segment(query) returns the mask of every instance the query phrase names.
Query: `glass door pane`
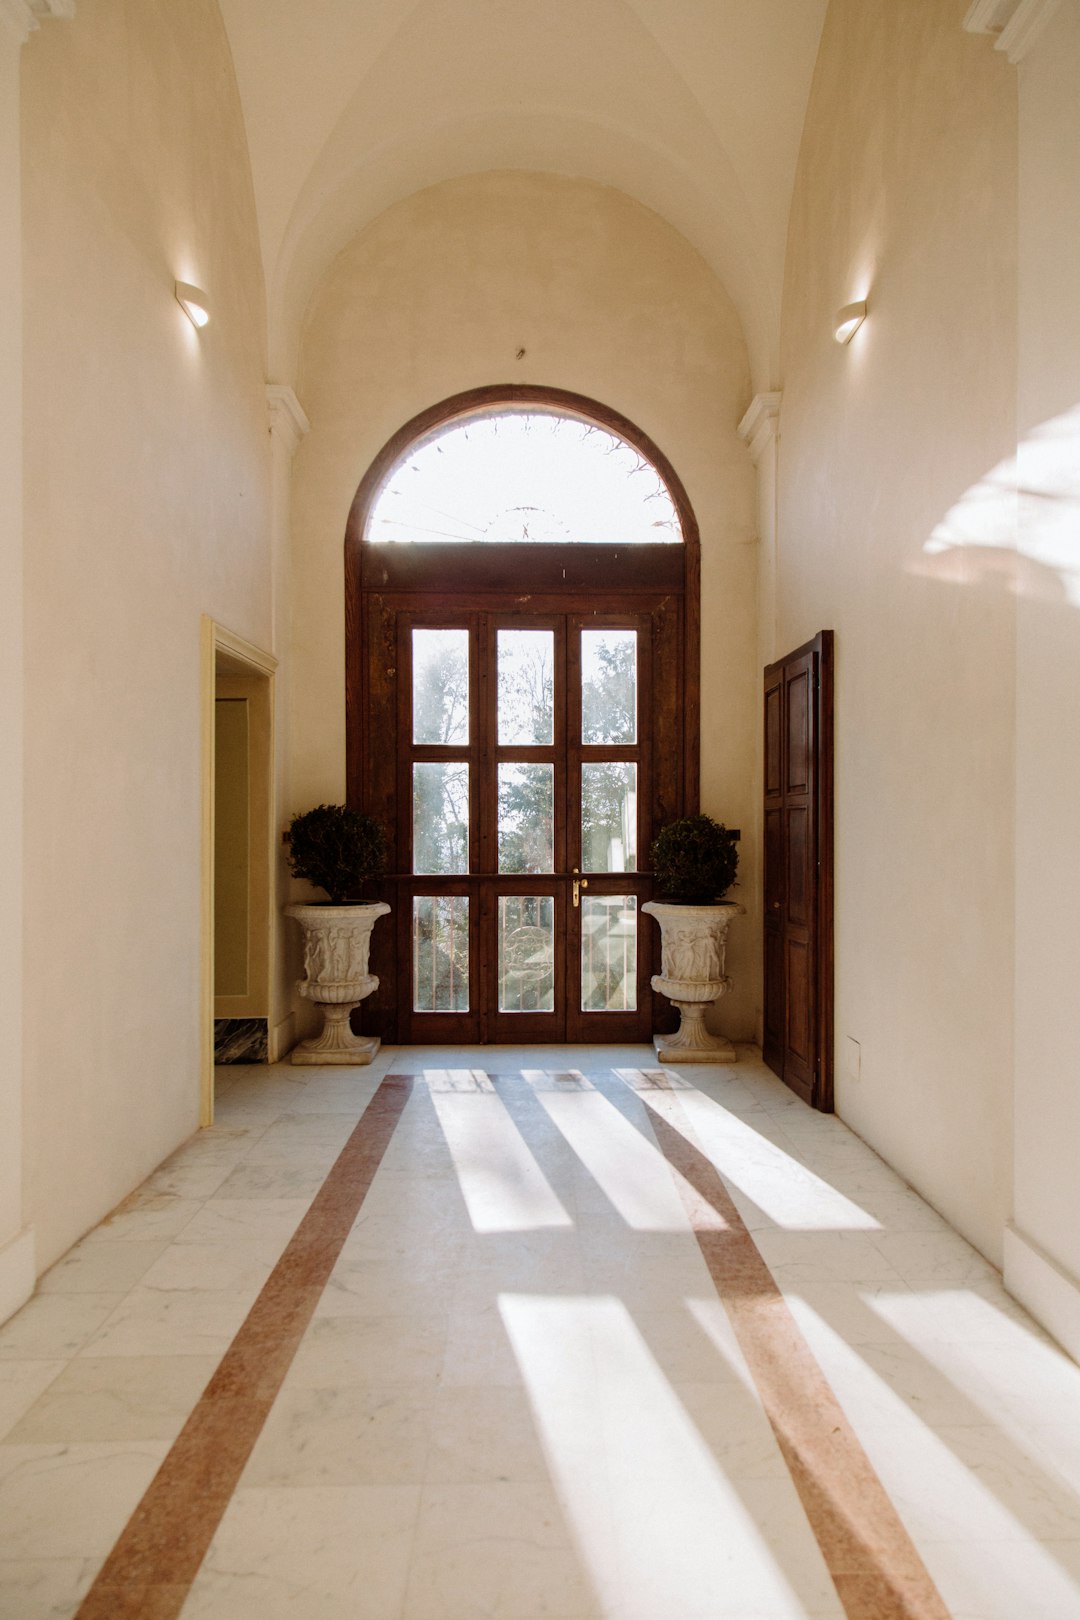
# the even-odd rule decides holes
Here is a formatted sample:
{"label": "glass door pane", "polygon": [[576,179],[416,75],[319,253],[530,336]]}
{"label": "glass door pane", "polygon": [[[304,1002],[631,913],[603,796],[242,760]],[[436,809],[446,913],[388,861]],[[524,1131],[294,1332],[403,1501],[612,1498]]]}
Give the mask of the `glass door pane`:
{"label": "glass door pane", "polygon": [[501,629],[497,633],[497,738],[499,746],[550,745],[554,742],[554,631],[547,629]]}
{"label": "glass door pane", "polygon": [[581,637],[581,706],[582,740],[583,744],[604,745],[636,744],[638,738],[637,715],[637,632],[631,629],[582,630]]}
{"label": "glass door pane", "polygon": [[516,896],[502,895],[498,902],[498,1012],[503,1013],[554,1012],[555,956],[554,897],[541,895]]}
{"label": "glass door pane", "polygon": [[511,763],[498,764],[498,869],[500,873],[529,874],[554,872],[554,765],[542,763]]}
{"label": "glass door pane", "polygon": [[584,897],[581,906],[581,1008],[587,1012],[626,1012],[637,1008],[637,897],[631,893]]}
{"label": "glass door pane", "polygon": [[426,762],[413,763],[413,871],[426,874],[463,874],[469,870],[469,764],[460,762]]}
{"label": "glass door pane", "polygon": [[582,850],[581,869],[586,872],[624,872],[637,870],[637,764],[625,762],[593,762],[582,764],[581,830]]}
{"label": "glass door pane", "polygon": [[414,628],[412,632],[412,703],[414,744],[459,746],[469,743],[469,634],[466,629]]}
{"label": "glass door pane", "polygon": [[415,896],[413,903],[413,1011],[418,1012],[464,1012],[469,1010],[469,900],[467,896]]}

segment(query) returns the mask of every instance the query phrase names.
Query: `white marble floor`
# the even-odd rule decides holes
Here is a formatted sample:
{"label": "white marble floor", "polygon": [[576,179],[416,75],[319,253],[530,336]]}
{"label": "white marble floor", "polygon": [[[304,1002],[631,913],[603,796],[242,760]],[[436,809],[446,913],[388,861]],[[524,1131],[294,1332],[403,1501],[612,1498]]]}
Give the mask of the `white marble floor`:
{"label": "white marble floor", "polygon": [[[674,1174],[636,1114],[632,1072],[655,1064],[648,1048],[386,1049],[368,1071],[241,1067],[219,1071],[217,1119],[44,1277],[38,1295],[0,1331],[0,1620],[68,1620],[76,1610],[385,1074],[421,1074],[182,1609],[183,1620],[843,1620],[931,1611],[842,1602],[690,1225]],[[700,1150],[716,1167],[953,1620],[1080,1620],[1080,1371],[1003,1291],[998,1274],[837,1120],[808,1112],[747,1049],[735,1068],[688,1068],[676,1100]],[[550,1077],[573,1070],[607,1072],[627,1100]],[[467,1078],[471,1068],[508,1078],[489,1088]]]}

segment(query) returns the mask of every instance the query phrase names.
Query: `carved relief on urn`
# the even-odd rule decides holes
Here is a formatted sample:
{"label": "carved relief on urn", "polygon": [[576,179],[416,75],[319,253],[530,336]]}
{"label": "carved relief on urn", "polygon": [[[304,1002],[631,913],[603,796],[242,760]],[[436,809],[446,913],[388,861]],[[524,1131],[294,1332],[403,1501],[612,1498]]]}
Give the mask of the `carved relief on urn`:
{"label": "carved relief on urn", "polygon": [[737,1061],[734,1047],[724,1038],[712,1035],[705,1026],[705,1009],[731,988],[731,980],[725,973],[726,937],[730,920],[746,910],[741,904],[725,902],[713,905],[685,905],[652,901],[643,906],[643,911],[655,917],[662,932],[662,972],[651,979],[652,989],[668,997],[681,1011],[680,1029],[672,1036],[656,1035],[653,1042],[661,1061],[727,1063]]}

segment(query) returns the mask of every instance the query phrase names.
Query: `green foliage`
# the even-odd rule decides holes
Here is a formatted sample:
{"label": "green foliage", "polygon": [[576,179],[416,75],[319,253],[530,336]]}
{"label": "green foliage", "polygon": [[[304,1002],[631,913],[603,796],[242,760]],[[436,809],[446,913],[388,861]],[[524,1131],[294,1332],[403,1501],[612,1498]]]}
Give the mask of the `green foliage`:
{"label": "green foliage", "polygon": [[650,849],[656,888],[664,899],[691,904],[710,904],[720,899],[735,880],[738,864],[738,854],[735,835],[708,815],[701,814],[673,822],[661,830]]}
{"label": "green foliage", "polygon": [[309,881],[326,892],[335,905],[357,900],[364,885],[382,874],[386,864],[386,837],[382,825],[366,813],[341,805],[321,805],[294,818],[288,830],[289,864],[294,875]]}

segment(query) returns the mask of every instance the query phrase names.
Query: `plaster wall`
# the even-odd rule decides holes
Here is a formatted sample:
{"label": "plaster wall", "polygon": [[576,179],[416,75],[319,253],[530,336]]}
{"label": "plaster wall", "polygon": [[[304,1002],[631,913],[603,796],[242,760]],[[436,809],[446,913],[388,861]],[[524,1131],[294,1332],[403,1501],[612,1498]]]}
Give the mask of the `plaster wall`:
{"label": "plaster wall", "polygon": [[6,1062],[0,1084],[0,1322],[24,1301],[33,1275],[32,1238],[23,1228],[23,1058],[22,1029],[23,823],[22,774],[23,749],[22,504],[22,271],[19,245],[21,176],[19,90],[22,31],[0,17],[0,759],[0,838],[5,855],[0,865],[0,1027],[4,1034]]}
{"label": "plaster wall", "polygon": [[[1080,3],[1065,0],[1018,69],[1020,114],[1019,453],[1020,521],[1017,566],[1016,1166],[1015,1215],[1017,1228],[1080,1287],[1080,1178],[1077,1174],[1077,1144],[1080,1140],[1080,1034],[1076,1014],[1076,971],[1080,956],[1080,851],[1076,810],[1080,798],[1080,301],[1076,277],[1080,256]],[[1080,1344],[1080,1297],[1074,1306],[1074,1344]]]}
{"label": "plaster wall", "polygon": [[[75,20],[33,35],[23,59],[26,507],[26,785],[33,811],[26,837],[26,1035],[28,1198],[43,1267],[100,1218],[197,1126],[200,1044],[200,614],[206,613],[258,645],[269,644],[268,459],[264,350],[265,304],[242,119],[221,18],[212,0],[126,5],[123,0],[80,0]],[[198,334],[172,296],[175,278],[199,283],[211,297],[212,323]]]}
{"label": "plaster wall", "polygon": [[635,421],[666,452],[686,486],[701,527],[703,611],[702,682],[702,808],[744,831],[742,899],[749,913],[732,928],[731,967],[737,990],[719,1006],[718,1024],[733,1035],[751,1037],[758,994],[754,746],[756,713],[755,624],[756,559],[753,468],[735,428],[749,400],[748,358],[733,305],[698,253],[660,218],[614,189],[545,175],[488,173],[431,187],[386,211],[338,257],[312,305],[304,336],[299,394],[313,425],[296,454],[293,483],[294,585],[290,806],[295,811],[345,794],[343,543],[347,514],[358,484],[379,449],[401,425],[427,406],[467,388],[506,381],[547,384],[595,397]]}
{"label": "plaster wall", "polygon": [[[822,627],[836,630],[836,959],[837,1107],[842,1116],[996,1263],[1010,1199],[1013,934],[1014,595],[1003,551],[980,543],[969,519],[994,470],[1015,448],[1016,92],[1014,71],[986,40],[962,32],[964,0],[911,0],[888,6],[831,0],[811,95],[793,202],[782,334],[783,398],[780,427],[777,652],[796,647]],[[847,348],[832,339],[835,310],[859,297],[868,299],[869,317]],[[996,523],[1013,524],[1007,477],[1000,499],[991,487]],[[845,1035],[862,1042],[860,1079],[844,1065]]]}

